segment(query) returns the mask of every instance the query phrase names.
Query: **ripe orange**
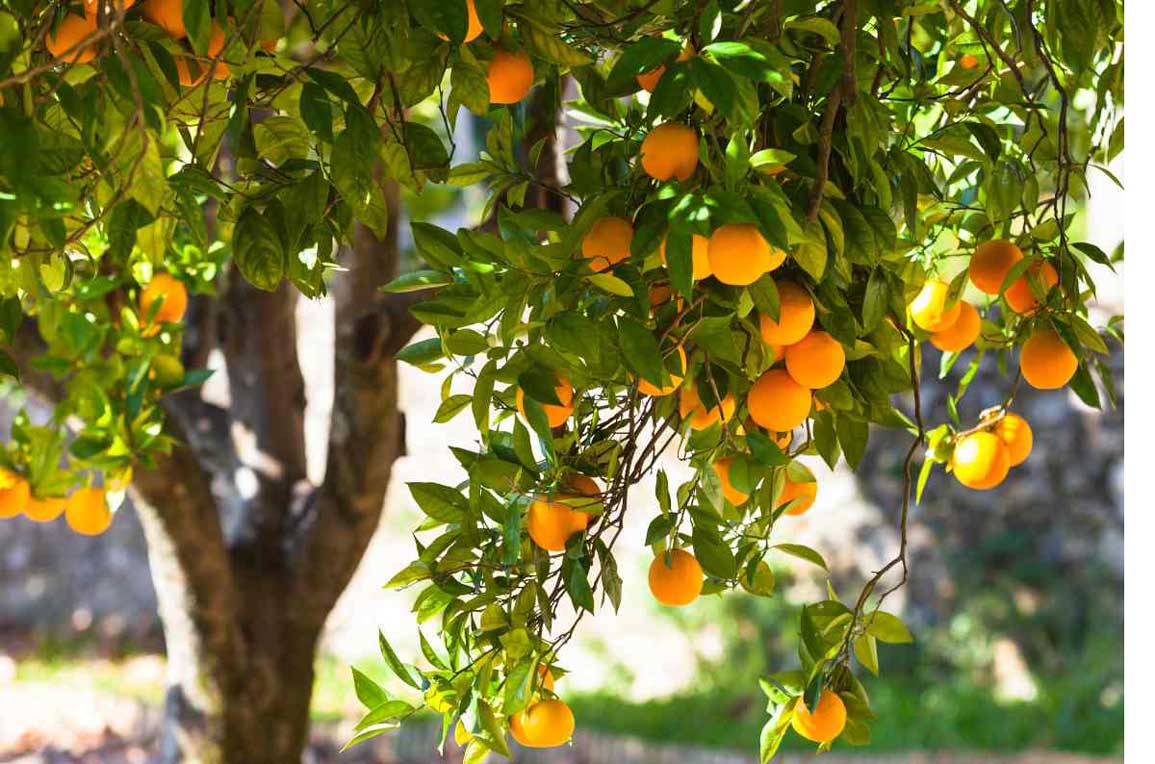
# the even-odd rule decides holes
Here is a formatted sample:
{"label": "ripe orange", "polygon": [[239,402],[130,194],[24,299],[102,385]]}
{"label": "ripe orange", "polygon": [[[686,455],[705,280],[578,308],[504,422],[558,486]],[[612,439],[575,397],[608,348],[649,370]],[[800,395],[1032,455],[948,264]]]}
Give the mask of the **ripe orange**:
{"label": "ripe orange", "polygon": [[24,510],[24,514],[30,519],[37,522],[49,522],[54,520],[62,514],[65,508],[66,501],[65,497],[50,497],[38,498],[34,496],[30,496]]}
{"label": "ripe orange", "polygon": [[[175,64],[178,74],[178,80],[183,87],[193,87],[201,83],[205,77],[205,71],[197,61],[181,56],[175,57]],[[198,73],[194,79],[190,65]]]}
{"label": "ripe orange", "polygon": [[[660,65],[653,70],[636,75],[635,79],[640,87],[647,91],[652,93],[656,87],[658,82],[667,69],[664,65]],[[691,44],[687,43],[676,59],[679,62],[687,60],[693,56],[695,52],[694,48]]]}
{"label": "ripe orange", "polygon": [[[139,298],[140,313],[146,323],[144,334],[155,334],[159,328],[158,324],[179,322],[187,309],[188,299],[187,289],[181,281],[166,273],[157,273],[141,291]],[[154,304],[159,302],[150,322],[149,316]]]}
{"label": "ripe orange", "polygon": [[717,475],[721,484],[724,496],[727,500],[736,506],[743,504],[749,498],[749,494],[742,491],[734,487],[731,483],[729,477],[730,468],[733,461],[733,457],[725,457],[715,461],[712,465],[713,470]]}
{"label": "ripe orange", "polygon": [[527,525],[529,536],[537,546],[549,551],[563,551],[569,538],[574,534],[585,530],[589,521],[589,515],[561,503],[543,498],[539,498],[531,502],[527,517]]}
{"label": "ripe orange", "polygon": [[672,549],[668,554],[660,553],[651,564],[649,571],[649,586],[655,598],[663,604],[674,606],[687,605],[699,596],[704,582],[704,573],[699,563],[692,554],[682,549]]}
{"label": "ripe orange", "polygon": [[[692,279],[696,281],[707,278],[711,275],[711,270],[708,255],[709,240],[705,237],[692,233],[691,243],[692,271]],[[663,239],[659,250],[662,264],[666,266],[666,239]]]}
{"label": "ripe orange", "polygon": [[49,51],[54,57],[59,58],[71,63],[85,63],[92,60],[96,53],[95,46],[92,42],[82,46],[76,47],[80,42],[94,33],[97,28],[95,16],[89,17],[69,14],[59,25],[55,32],[48,35],[46,44]]}
{"label": "ripe orange", "polygon": [[1008,448],[998,436],[989,432],[981,431],[964,436],[956,445],[951,460],[952,469],[957,480],[965,486],[975,489],[984,490],[996,487],[1005,479],[1010,466]]}
{"label": "ripe orange", "polygon": [[960,311],[957,319],[952,326],[944,330],[931,333],[930,341],[934,347],[944,352],[960,352],[973,344],[980,334],[981,326],[981,319],[976,309],[970,304],[964,301],[959,301]]}
{"label": "ripe orange", "polygon": [[742,223],[723,224],[710,236],[708,252],[710,268],[717,279],[724,284],[743,286],[751,284],[763,275],[777,268],[784,262],[786,255],[784,251],[774,248],[764,239],[755,225]]}
{"label": "ripe orange", "polygon": [[25,511],[30,498],[30,487],[26,477],[0,466],[0,519],[15,517]]}
{"label": "ripe orange", "polygon": [[[675,375],[667,369],[670,380],[670,384],[659,388],[650,382],[643,378],[639,378],[638,383],[639,392],[646,396],[658,397],[668,395],[676,391],[683,381],[684,376]],[[683,346],[679,345],[675,348],[680,360],[680,367],[683,375],[687,367],[687,358]]]}
{"label": "ripe orange", "polygon": [[812,714],[807,707],[804,701],[800,698],[795,706],[792,717],[792,726],[796,733],[809,740],[819,743],[827,743],[838,737],[843,731],[847,718],[847,711],[844,703],[838,694],[828,689],[823,689],[816,707]]}
{"label": "ripe orange", "polygon": [[828,333],[821,331],[812,331],[801,341],[786,348],[785,363],[788,374],[799,384],[812,389],[819,389],[830,385],[840,377],[845,366],[845,353],[841,344]]}
{"label": "ripe orange", "polygon": [[1078,365],[1077,358],[1058,333],[1051,329],[1041,329],[1033,333],[1023,344],[1020,351],[1020,368],[1026,381],[1037,389],[1057,389],[1066,385],[1076,372]]}
{"label": "ripe orange", "polygon": [[1007,412],[994,428],[994,432],[1007,447],[1010,468],[1025,462],[1031,452],[1033,445],[1033,433],[1026,419],[1016,414]]}
{"label": "ripe orange", "polygon": [[959,58],[959,63],[962,68],[967,70],[972,69],[978,64],[978,58],[971,54],[965,54]]}
{"label": "ripe orange", "polygon": [[1024,256],[1018,246],[1009,240],[998,239],[980,243],[971,258],[969,269],[969,278],[978,289],[990,295],[997,295],[1009,271]]}
{"label": "ripe orange", "polygon": [[961,313],[961,300],[949,308],[945,307],[949,290],[949,284],[939,279],[933,278],[927,280],[919,293],[910,304],[910,311],[912,319],[917,326],[929,332],[939,332],[951,328]]}
{"label": "ripe orange", "polygon": [[[468,24],[464,42],[469,43],[481,35],[483,31],[483,26],[478,16],[474,0],[465,0],[468,17]],[[440,39],[445,40],[449,39],[446,35],[436,34]]]}
{"label": "ripe orange", "polygon": [[487,80],[491,104],[512,104],[521,101],[529,92],[533,85],[535,77],[534,67],[528,55],[522,51],[508,51],[500,48],[494,50],[494,56],[487,69]]}
{"label": "ripe orange", "polygon": [[65,515],[68,525],[78,534],[93,536],[101,534],[111,525],[112,515],[107,503],[104,490],[90,486],[76,490],[67,501],[65,508]]}
{"label": "ripe orange", "polygon": [[685,385],[679,391],[679,412],[682,419],[690,422],[691,428],[698,431],[706,429],[719,420],[728,422],[734,414],[735,408],[735,400],[731,394],[724,395],[723,399],[708,409],[703,403],[694,385]]}
{"label": "ripe orange", "polygon": [[603,217],[596,221],[582,239],[581,248],[582,257],[588,260],[592,271],[601,272],[629,257],[634,230],[630,222],[620,217]]}
{"label": "ripe orange", "polygon": [[792,430],[804,422],[809,414],[813,398],[809,390],[796,382],[786,371],[779,369],[771,369],[763,374],[751,388],[748,394],[747,403],[750,415],[758,425],[773,431],[785,431]]}
{"label": "ripe orange", "polygon": [[183,19],[183,0],[146,0],[143,6],[143,13],[148,20],[160,26],[171,36],[178,39],[188,36]]}
{"label": "ripe orange", "polygon": [[91,19],[96,19],[100,5],[104,5],[110,12],[115,13],[122,7],[126,10],[130,8],[135,4],[135,0],[84,0],[83,4],[85,16]]}
{"label": "ripe orange", "polygon": [[[214,22],[212,26],[207,52],[210,59],[216,59],[220,56],[225,44],[225,37],[224,32],[219,25]],[[222,58],[212,64],[212,77],[216,80],[220,80],[227,79],[230,75],[230,69]]]}
{"label": "ripe orange", "polygon": [[811,481],[792,481],[787,470],[786,479],[776,505],[780,507],[796,500],[798,501],[785,512],[790,515],[800,515],[806,512],[813,504],[816,498],[818,486],[809,467],[802,465],[805,471],[810,477]]}
{"label": "ripe orange", "polygon": [[779,317],[777,321],[766,315],[761,316],[760,325],[763,341],[769,345],[790,345],[800,341],[811,331],[815,317],[815,307],[812,299],[806,290],[793,281],[776,281],[780,304]]}
{"label": "ripe orange", "polygon": [[681,124],[667,123],[653,128],[642,142],[640,161],[643,169],[650,177],[660,181],[666,181],[673,177],[685,182],[692,176],[698,164],[699,156],[698,134],[691,128]]}
{"label": "ripe orange", "polygon": [[[542,404],[542,408],[547,418],[548,423],[551,428],[557,428],[564,424],[572,414],[574,409],[573,402],[573,388],[565,377],[558,377],[558,383],[553,390],[560,404]],[[519,388],[516,392],[515,399],[517,410],[528,421],[524,406],[524,391]]]}
{"label": "ripe orange", "polygon": [[525,746],[538,748],[562,745],[570,740],[575,728],[574,716],[569,706],[560,699],[553,698],[535,702],[511,718],[511,731],[518,742]]}
{"label": "ripe orange", "polygon": [[[1004,293],[1007,304],[1015,312],[1021,314],[1028,314],[1033,312],[1038,308],[1040,303],[1031,289],[1027,274],[1023,274]],[[1050,262],[1042,261],[1032,264],[1028,270],[1028,274],[1036,277],[1041,280],[1045,287],[1047,294],[1059,282],[1058,272]]]}
{"label": "ripe orange", "polygon": [[538,687],[547,691],[553,692],[555,687],[555,678],[547,665],[541,663],[538,667],[539,682]]}

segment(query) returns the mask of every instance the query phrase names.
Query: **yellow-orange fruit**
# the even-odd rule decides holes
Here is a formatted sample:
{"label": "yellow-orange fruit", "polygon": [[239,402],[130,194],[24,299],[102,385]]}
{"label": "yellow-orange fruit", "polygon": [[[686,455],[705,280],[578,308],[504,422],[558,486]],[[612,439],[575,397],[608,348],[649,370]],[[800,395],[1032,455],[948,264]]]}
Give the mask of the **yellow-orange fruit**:
{"label": "yellow-orange fruit", "polygon": [[812,402],[811,391],[797,383],[786,371],[779,369],[771,369],[763,374],[751,388],[748,394],[747,403],[750,415],[758,425],[773,431],[785,431],[792,430],[804,422],[809,414]]}
{"label": "yellow-orange fruit", "polygon": [[555,678],[547,665],[543,664],[538,665],[539,684],[539,688],[553,693],[555,686]]}
{"label": "yellow-orange fruit", "polygon": [[[477,13],[474,0],[465,0],[468,18],[468,24],[464,42],[469,43],[481,35],[484,29]],[[447,36],[440,34],[436,35],[443,40],[449,40]]]}
{"label": "yellow-orange fruit", "polygon": [[946,307],[949,290],[949,284],[939,279],[932,278],[926,281],[923,287],[910,305],[911,318],[917,326],[928,332],[939,332],[950,328],[959,317],[961,310],[961,300],[949,308]]}
{"label": "yellow-orange fruit", "polygon": [[708,408],[704,405],[694,385],[685,385],[679,391],[679,413],[683,420],[688,420],[692,429],[698,431],[707,429],[717,421],[729,421],[733,415],[736,407],[734,397],[730,394],[726,394],[721,401]]}
{"label": "yellow-orange fruit", "polygon": [[[145,321],[145,334],[154,334],[159,328],[159,324],[180,322],[187,308],[188,300],[187,289],[181,281],[166,273],[157,273],[141,291],[139,299],[140,314]],[[152,319],[148,320],[151,313]]]}
{"label": "yellow-orange fruit", "polygon": [[1027,459],[1033,448],[1033,433],[1026,419],[1016,414],[1007,412],[994,428],[994,432],[1005,445],[1007,449],[1010,467],[1014,467],[1022,463]]}
{"label": "yellow-orange fruit", "polygon": [[48,497],[38,498],[34,496],[30,496],[24,510],[24,514],[30,519],[37,522],[50,522],[60,516],[65,509],[66,501],[65,497]]}
{"label": "yellow-orange fruit", "polygon": [[[711,273],[708,252],[709,240],[705,237],[692,233],[691,242],[692,272],[692,279],[696,281],[709,277]],[[666,239],[663,239],[659,250],[662,264],[666,266]]]}
{"label": "yellow-orange fruit", "polygon": [[[225,42],[225,37],[224,32],[219,25],[214,22],[212,26],[207,52],[210,59],[218,59],[223,50]],[[228,65],[224,63],[223,58],[211,64],[211,75],[213,79],[218,80],[227,79],[230,75],[230,69]]]}
{"label": "yellow-orange fruit", "polygon": [[792,717],[792,726],[796,733],[809,740],[819,743],[827,743],[838,737],[844,729],[847,718],[847,711],[844,703],[838,694],[828,689],[823,689],[813,714],[806,706],[802,699],[797,700]]}
{"label": "yellow-orange fruit", "polygon": [[687,365],[687,359],[683,346],[679,345],[675,349],[680,361],[679,367],[682,373],[682,377],[666,370],[669,375],[670,384],[659,387],[655,385],[643,378],[639,378],[638,383],[639,392],[647,396],[658,397],[668,395],[676,391],[682,383]]}
{"label": "yellow-orange fruit", "polygon": [[736,506],[743,504],[749,498],[749,494],[742,491],[734,487],[730,481],[729,474],[733,459],[732,457],[725,457],[715,461],[712,465],[713,470],[717,475],[721,484],[724,496],[729,501]]}
{"label": "yellow-orange fruit", "polygon": [[971,54],[965,54],[959,58],[959,64],[962,68],[967,70],[972,69],[978,64],[978,58]]}
{"label": "yellow-orange fruit", "polygon": [[1008,448],[999,437],[990,432],[981,431],[964,436],[956,445],[951,460],[954,475],[961,484],[970,488],[981,490],[992,489],[1004,481],[1010,466]]}
{"label": "yellow-orange fruit", "polygon": [[525,746],[538,748],[559,746],[569,741],[575,729],[575,721],[571,709],[560,699],[552,698],[533,703],[511,719],[511,731],[518,742]]}
{"label": "yellow-orange fruit", "polygon": [[25,477],[0,466],[0,519],[15,517],[25,511],[31,495],[29,483]]}
{"label": "yellow-orange fruit", "polygon": [[[656,87],[658,82],[667,69],[664,65],[661,65],[649,71],[638,74],[635,78],[639,86],[648,92],[653,92]],[[681,61],[687,60],[693,56],[695,51],[693,46],[688,43],[679,54],[676,60]]]}
{"label": "yellow-orange fruit", "polygon": [[[568,380],[560,376],[554,390],[560,404],[540,404],[546,416],[550,428],[556,428],[561,426],[572,416],[574,408],[573,403],[573,389]],[[528,420],[524,406],[524,391],[518,387],[515,396],[516,407],[522,417]]]}
{"label": "yellow-orange fruit", "polygon": [[815,317],[815,307],[812,299],[806,289],[791,281],[777,281],[776,285],[780,303],[779,318],[775,320],[763,314],[760,319],[761,334],[764,342],[772,346],[787,346],[799,342],[811,331]]}
{"label": "yellow-orange fruit", "polygon": [[692,128],[679,124],[668,123],[654,127],[642,142],[640,159],[643,170],[651,177],[659,181],[666,181],[674,177],[681,181],[686,181],[692,176],[698,164],[699,156],[698,135]]}
{"label": "yellow-orange fruit", "polygon": [[[178,80],[183,87],[192,87],[201,83],[204,79],[206,74],[200,63],[182,56],[175,57],[175,65],[178,75]],[[195,70],[198,74],[194,77],[192,73]]]}
{"label": "yellow-orange fruit", "polygon": [[648,578],[651,591],[655,598],[663,604],[677,606],[689,604],[699,596],[704,582],[704,574],[700,564],[693,555],[682,549],[673,549],[666,553],[660,553],[651,564]]}
{"label": "yellow-orange fruit", "polygon": [[972,256],[969,266],[969,277],[975,287],[987,294],[998,295],[1002,285],[1012,267],[1024,257],[1017,245],[1008,240],[998,239],[980,243]]}
{"label": "yellow-orange fruit", "polygon": [[[1007,304],[1014,312],[1021,314],[1028,314],[1034,312],[1039,306],[1039,301],[1035,296],[1031,288],[1028,275],[1024,273],[1003,293]],[[1048,261],[1041,261],[1033,264],[1028,270],[1028,274],[1042,280],[1047,293],[1059,282],[1058,272]]]}
{"label": "yellow-orange fruit", "polygon": [[601,272],[629,257],[634,230],[630,222],[620,217],[602,217],[594,223],[582,239],[581,248],[582,255],[588,262],[592,271]]}
{"label": "yellow-orange fruit", "polygon": [[729,223],[721,226],[714,231],[709,240],[708,254],[711,271],[720,282],[731,285],[743,286],[751,284],[763,275],[779,267],[785,260],[785,252],[772,247],[763,237],[755,225],[742,223]]}
{"label": "yellow-orange fruit", "polygon": [[143,6],[143,13],[148,20],[160,26],[171,36],[178,39],[188,36],[183,19],[183,0],[147,0]]}
{"label": "yellow-orange fruit", "polygon": [[785,361],[787,372],[799,384],[811,389],[819,389],[830,385],[840,377],[845,366],[845,351],[839,342],[826,332],[820,331],[813,331],[800,341],[786,348]]}
{"label": "yellow-orange fruit", "polygon": [[791,481],[788,470],[778,502],[779,507],[797,500],[785,513],[791,515],[800,515],[806,512],[813,504],[816,498],[818,486],[809,467],[802,465],[805,471],[810,477],[811,481]]}
{"label": "yellow-orange fruit", "polygon": [[1051,329],[1041,329],[1032,334],[1023,344],[1020,351],[1020,368],[1023,376],[1029,384],[1038,389],[1058,389],[1067,384],[1076,372],[1078,365],[1077,358],[1058,333]]}
{"label": "yellow-orange fruit", "polygon": [[981,331],[981,319],[974,306],[964,301],[959,301],[960,311],[955,322],[949,328],[931,334],[930,341],[934,347],[944,352],[959,352],[965,349],[975,342]]}
{"label": "yellow-orange fruit", "polygon": [[85,16],[91,19],[96,19],[98,14],[99,6],[104,5],[111,12],[115,13],[122,7],[126,10],[134,6],[136,0],[84,0],[83,4]]}
{"label": "yellow-orange fruit", "polygon": [[531,502],[527,517],[527,527],[530,538],[537,546],[549,551],[563,551],[569,538],[574,534],[585,530],[589,521],[589,515],[561,503],[543,498],[538,498]]}
{"label": "yellow-orange fruit", "polygon": [[71,63],[85,63],[92,60],[95,56],[96,51],[93,42],[79,47],[75,46],[94,33],[97,29],[95,16],[90,18],[73,14],[68,14],[53,33],[49,34],[46,43],[49,52],[55,57],[60,58]]}
{"label": "yellow-orange fruit", "polygon": [[502,49],[495,49],[494,56],[487,68],[487,80],[491,104],[512,104],[521,101],[529,92],[533,85],[535,74],[533,65],[528,55],[521,51],[509,51]]}
{"label": "yellow-orange fruit", "polygon": [[66,521],[72,530],[79,534],[93,536],[101,534],[110,526],[112,519],[112,514],[106,500],[104,489],[92,487],[86,487],[76,490],[67,501],[65,508]]}

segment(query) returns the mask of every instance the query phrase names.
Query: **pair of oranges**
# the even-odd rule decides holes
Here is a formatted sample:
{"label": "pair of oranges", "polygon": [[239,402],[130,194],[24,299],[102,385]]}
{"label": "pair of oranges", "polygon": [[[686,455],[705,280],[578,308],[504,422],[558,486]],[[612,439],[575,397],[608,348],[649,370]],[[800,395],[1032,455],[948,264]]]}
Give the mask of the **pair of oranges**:
{"label": "pair of oranges", "polygon": [[1004,481],[1010,469],[1024,462],[1030,454],[1033,447],[1033,433],[1026,419],[1014,413],[1007,412],[987,425],[981,425],[977,431],[966,433],[958,438],[951,457],[951,468],[957,480],[963,485],[973,489],[986,490],[996,487]]}
{"label": "pair of oranges", "polygon": [[78,534],[93,536],[101,534],[111,525],[112,515],[103,489],[92,487],[80,488],[67,497],[59,496],[36,497],[32,493],[28,481],[24,476],[0,466],[0,519],[12,518],[22,514],[37,522],[51,522],[63,514],[69,527]]}

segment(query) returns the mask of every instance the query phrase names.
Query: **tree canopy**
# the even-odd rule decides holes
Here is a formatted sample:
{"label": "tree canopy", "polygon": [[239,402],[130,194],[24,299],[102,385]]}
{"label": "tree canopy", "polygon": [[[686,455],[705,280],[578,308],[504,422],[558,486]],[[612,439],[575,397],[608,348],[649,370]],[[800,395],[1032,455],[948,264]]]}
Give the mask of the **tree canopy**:
{"label": "tree canopy", "polygon": [[[942,468],[978,491],[998,486],[1030,452],[1030,425],[1010,411],[1019,384],[1070,389],[1092,407],[1112,402],[1109,342],[1122,340],[1121,316],[1092,327],[1093,269],[1122,259],[1082,239],[1078,211],[1091,173],[1102,172],[1123,147],[1122,5],[1110,0],[563,0],[233,1],[63,2],[0,0],[0,373],[11,390],[28,374],[48,376],[63,394],[49,422],[19,416],[0,459],[0,515],[63,512],[78,532],[99,533],[111,519],[108,499],[169,448],[160,400],[209,376],[179,362],[187,294],[210,295],[229,268],[263,291],[288,282],[309,298],[321,296],[356,228],[381,238],[389,222],[385,182],[419,193],[432,184],[483,187],[486,201],[479,226],[452,231],[420,221],[410,227],[423,268],[397,278],[386,291],[417,296],[411,313],[437,333],[402,350],[398,358],[443,376],[437,421],[471,415],[479,432],[476,447],[453,449],[467,479],[408,485],[424,514],[415,558],[389,584],[418,587],[414,621],[435,624],[436,638],[421,632],[423,667],[403,663],[382,635],[383,659],[414,694],[398,698],[355,672],[356,695],[369,707],[355,741],[380,734],[424,707],[442,715],[475,762],[488,752],[508,753],[507,730],[525,745],[565,743],[575,722],[553,688],[563,681],[564,647],[584,613],[619,605],[623,582],[614,556],[633,488],[671,447],[695,469],[689,482],[674,486],[661,469],[645,542],[655,549],[649,587],[663,604],[686,605],[703,593],[776,594],[772,564],[787,554],[826,568],[821,553],[791,541],[790,517],[807,511],[821,489],[799,456],[857,467],[873,426],[909,431],[896,555],[850,597],[834,591],[801,609],[799,665],[761,679],[769,704],[760,757],[769,760],[790,726],[819,745],[868,743],[871,708],[861,672],[879,673],[877,642],[909,642],[910,631],[881,605],[906,578],[906,520],[932,472]],[[940,350],[939,377],[959,363],[968,369],[942,410],[926,410],[919,396],[927,344]],[[968,381],[984,362],[1006,372],[1005,403],[975,416],[963,404]],[[486,128],[481,156],[463,162],[453,139],[464,109]],[[25,368],[14,349],[31,330],[42,344]]]}

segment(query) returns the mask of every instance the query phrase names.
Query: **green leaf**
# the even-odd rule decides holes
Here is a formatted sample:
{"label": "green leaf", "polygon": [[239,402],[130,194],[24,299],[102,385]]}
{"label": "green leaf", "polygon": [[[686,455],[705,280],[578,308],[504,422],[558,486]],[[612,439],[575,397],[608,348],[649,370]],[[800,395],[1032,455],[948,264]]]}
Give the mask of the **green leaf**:
{"label": "green leaf", "polygon": [[440,359],[444,356],[441,339],[433,338],[414,343],[400,350],[396,355],[396,359],[416,366],[426,365]]}
{"label": "green leaf", "polygon": [[423,482],[412,482],[407,484],[413,498],[420,507],[429,517],[442,523],[450,523],[459,522],[464,516],[468,507],[467,501],[457,489],[435,483]]}
{"label": "green leaf", "polygon": [[828,571],[827,563],[821,554],[815,550],[807,546],[793,543],[779,543],[772,547],[792,556],[812,563]]}
{"label": "green leaf", "polygon": [[430,270],[422,270],[401,275],[381,288],[381,291],[389,293],[404,293],[424,290],[452,283],[452,279],[446,274]]}
{"label": "green leaf", "polygon": [[421,689],[421,682],[417,676],[414,676],[409,667],[402,663],[385,637],[382,631],[379,630],[379,645],[381,654],[387,665],[397,677],[407,684],[416,689]]}
{"label": "green leaf", "polygon": [[656,385],[661,385],[664,372],[663,359],[656,340],[649,330],[637,322],[627,318],[623,318],[618,321],[619,333],[623,354],[628,365],[646,380]]}
{"label": "green leaf", "polygon": [[876,638],[869,634],[862,634],[855,639],[853,645],[855,656],[862,665],[873,674],[877,676],[879,672],[877,646]]}
{"label": "green leaf", "polygon": [[267,291],[273,291],[278,287],[285,273],[287,255],[280,237],[270,221],[253,207],[249,205],[242,213],[233,230],[232,246],[234,260],[243,277],[257,288]]}
{"label": "green leaf", "polygon": [[612,274],[603,272],[591,275],[586,277],[588,281],[603,290],[612,294],[625,297],[630,297],[634,296],[633,290],[628,283]]}
{"label": "green leaf", "polygon": [[722,579],[727,580],[735,578],[737,574],[737,562],[732,551],[715,529],[700,523],[696,523],[692,533],[692,539],[695,555],[705,572]]}
{"label": "green leaf", "polygon": [[253,135],[260,158],[279,166],[291,159],[305,159],[309,154],[311,147],[311,136],[305,125],[295,117],[285,116],[272,116],[254,125]]}
{"label": "green leaf", "polygon": [[909,643],[915,641],[907,627],[897,616],[883,611],[876,611],[866,617],[866,632],[880,641],[890,643]]}
{"label": "green leaf", "polygon": [[465,394],[458,394],[446,398],[440,405],[432,420],[436,423],[442,423],[450,421],[452,419],[472,402],[473,396]]}
{"label": "green leaf", "polygon": [[412,222],[411,230],[417,250],[426,262],[434,268],[443,272],[447,272],[453,267],[461,264],[463,257],[462,249],[456,237],[438,226],[421,222]]}
{"label": "green leaf", "polygon": [[355,667],[350,667],[353,676],[355,693],[358,699],[366,708],[373,709],[389,700],[387,693],[375,682]]}

